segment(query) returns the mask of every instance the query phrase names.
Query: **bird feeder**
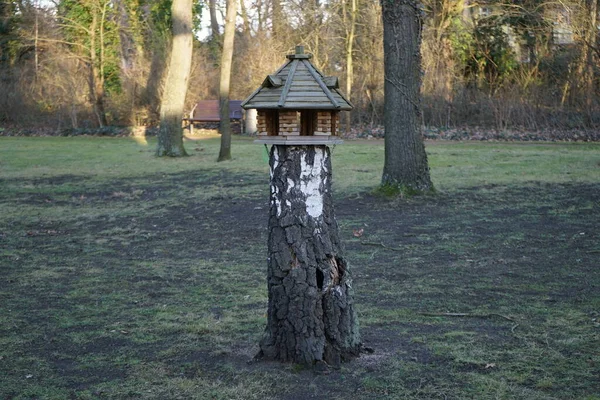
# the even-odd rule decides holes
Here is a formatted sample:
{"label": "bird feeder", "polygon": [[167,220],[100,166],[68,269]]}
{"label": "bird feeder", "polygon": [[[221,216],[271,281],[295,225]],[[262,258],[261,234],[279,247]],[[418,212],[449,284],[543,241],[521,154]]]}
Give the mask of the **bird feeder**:
{"label": "bird feeder", "polygon": [[258,89],[241,104],[244,109],[257,109],[259,138],[257,143],[272,144],[269,156],[270,174],[270,193],[267,284],[269,293],[267,324],[257,357],[312,365],[322,370],[328,366],[338,367],[342,362],[358,355],[361,349],[358,321],[353,305],[353,292],[350,266],[344,256],[334,212],[331,184],[332,180],[332,165],[329,145],[339,143],[339,112],[353,107],[338,90],[337,78],[325,76],[310,63],[311,54],[304,54],[303,47],[298,45],[295,53],[287,56],[287,62],[273,74],[269,75]]}
{"label": "bird feeder", "polygon": [[287,55],[287,61],[274,73],[267,76],[259,88],[240,104],[245,109],[257,109],[257,117],[258,143],[284,145],[326,145],[340,143],[339,134],[339,111],[350,111],[353,107],[340,91],[337,77],[325,76],[310,61],[312,54],[305,54],[303,46],[297,46],[294,54]]}

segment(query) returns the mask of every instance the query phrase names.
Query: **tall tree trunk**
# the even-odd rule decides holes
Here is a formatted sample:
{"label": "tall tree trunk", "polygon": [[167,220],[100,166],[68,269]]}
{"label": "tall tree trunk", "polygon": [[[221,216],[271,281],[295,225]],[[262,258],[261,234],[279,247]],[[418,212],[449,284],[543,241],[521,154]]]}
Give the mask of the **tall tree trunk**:
{"label": "tall tree trunk", "polygon": [[211,32],[213,40],[216,40],[219,36],[220,35],[219,30],[219,26],[217,21],[216,10],[216,0],[209,0],[209,11],[211,28]]}
{"label": "tall tree trunk", "polygon": [[137,51],[130,18],[132,15],[130,10],[128,9],[126,0],[115,0],[114,6],[118,13],[116,18],[117,22],[120,42],[121,72],[122,85],[129,96],[131,100],[131,106],[129,109],[129,123],[133,126],[136,122],[135,117],[137,100],[136,89],[136,82],[135,78],[137,74],[135,70],[135,60],[137,56]]}
{"label": "tall tree trunk", "polygon": [[272,32],[273,36],[277,39],[283,39],[280,37],[283,33],[282,31],[283,29],[283,15],[282,8],[280,0],[272,0]]}
{"label": "tall tree trunk", "polygon": [[[94,112],[97,118],[98,124],[101,127],[108,125],[104,104],[104,69],[103,71],[104,54],[103,31],[104,15],[100,14],[100,22],[99,20],[98,10],[92,6],[92,21],[89,28],[90,36],[90,60],[89,65],[90,69],[89,78],[89,85],[93,106]],[[99,30],[100,38],[97,38],[97,30]],[[97,45],[100,44],[100,49],[97,53]]]}
{"label": "tall tree trunk", "polygon": [[421,193],[433,190],[427,158],[421,133],[420,114],[421,58],[420,51],[422,27],[422,14],[418,0],[401,0],[389,1],[381,0],[384,30],[384,44],[385,96],[384,115],[385,137],[385,156],[382,185],[394,187],[404,191]]}
{"label": "tall tree trunk", "polygon": [[251,30],[251,26],[250,19],[248,15],[244,0],[239,0],[240,2],[240,7],[241,15],[243,23],[243,33],[245,41],[245,46],[249,46],[252,39]]}
{"label": "tall tree trunk", "polygon": [[589,22],[588,22],[585,33],[585,42],[582,59],[583,69],[582,83],[583,87],[586,121],[589,128],[593,125],[593,116],[594,100],[596,89],[594,75],[594,67],[597,61],[594,51],[597,45],[597,39],[599,35],[598,28],[598,4],[600,0],[588,0]]}
{"label": "tall tree trunk", "polygon": [[94,77],[94,106],[95,112],[97,116],[100,127],[108,126],[108,121],[106,117],[106,113],[104,105],[104,97],[105,92],[104,87],[104,81],[103,76],[97,68],[93,66],[92,69],[92,74]]}
{"label": "tall tree trunk", "polygon": [[133,75],[134,62],[136,55],[136,46],[131,28],[130,17],[130,9],[129,11],[125,0],[116,0],[114,5],[118,13],[117,20],[120,43],[121,69],[123,75],[128,78]]}
{"label": "tall tree trunk", "polygon": [[352,282],[349,265],[343,256],[333,207],[331,191],[331,167],[330,152],[328,146],[295,146],[273,145],[270,155],[271,189],[268,248],[268,323],[262,340],[258,357],[310,365],[325,363],[334,367],[359,353],[361,346],[357,317],[354,311]]}
{"label": "tall tree trunk", "polygon": [[225,28],[223,44],[223,49],[221,59],[219,103],[220,101],[220,120],[219,131],[221,135],[221,140],[220,151],[218,161],[231,160],[231,131],[229,102],[230,84],[233,50],[235,30],[236,8],[237,0],[227,0],[227,4]]}
{"label": "tall tree trunk", "polygon": [[150,64],[150,68],[148,72],[146,82],[141,95],[140,103],[145,109],[149,124],[154,124],[160,120],[161,86],[162,81],[164,80],[167,63],[166,56],[168,54],[168,44],[164,37],[160,37],[152,41],[149,53],[151,55]]}
{"label": "tall tree trunk", "polygon": [[594,50],[598,33],[598,0],[580,0],[581,17],[580,24],[580,54],[575,65],[569,66],[570,76],[564,87],[561,105],[563,105],[567,100],[570,106],[581,106],[584,112],[585,124],[589,127],[593,125],[593,120],[592,116],[595,91],[594,78],[594,70],[595,58]]}
{"label": "tall tree trunk", "polygon": [[37,81],[38,76],[39,62],[38,50],[39,30],[39,10],[36,6],[34,13],[35,11],[35,17],[34,38],[34,53],[35,71],[35,80]]}
{"label": "tall tree trunk", "polygon": [[191,66],[193,46],[192,27],[192,0],[173,0],[171,9],[172,13],[172,45],[170,59],[161,106],[159,131],[158,136],[157,156],[169,156],[174,157],[187,155],[183,145],[182,120]]}
{"label": "tall tree trunk", "polygon": [[[350,0],[351,3],[350,14],[349,28],[347,33],[346,42],[346,95],[349,100],[351,98],[352,88],[354,78],[353,57],[353,50],[358,10],[358,0]],[[350,133],[351,125],[351,116],[349,112],[345,112],[345,131]],[[346,4],[344,1],[344,8],[346,8]],[[344,10],[344,15],[347,13]]]}

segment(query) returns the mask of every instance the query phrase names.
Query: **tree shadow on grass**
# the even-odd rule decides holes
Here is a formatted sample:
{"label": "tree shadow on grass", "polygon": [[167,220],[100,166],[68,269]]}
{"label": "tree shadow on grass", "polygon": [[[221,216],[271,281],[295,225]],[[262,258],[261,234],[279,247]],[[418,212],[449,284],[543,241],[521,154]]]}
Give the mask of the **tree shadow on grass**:
{"label": "tree shadow on grass", "polygon": [[[2,230],[4,279],[0,281],[4,344],[1,372],[7,378],[1,396],[17,396],[27,388],[32,397],[42,396],[41,385],[59,392],[120,398],[151,397],[144,388],[150,380],[156,393],[168,394],[167,386],[186,382],[226,389],[238,385],[238,397],[292,399],[331,396],[434,398],[486,397],[485,384],[512,398],[580,398],[597,390],[599,372],[594,344],[600,278],[598,268],[598,186],[589,184],[510,186],[491,186],[420,198],[391,201],[364,194],[350,198],[338,193],[334,201],[347,256],[353,268],[357,307],[361,318],[363,341],[375,350],[325,377],[279,363],[246,363],[252,356],[265,324],[268,184],[262,175],[218,173],[214,175],[199,173],[148,177],[141,181],[123,180],[89,187],[68,178],[30,184],[45,185],[52,202],[38,202],[18,193],[1,200],[41,205],[40,217],[13,221]],[[43,217],[56,206],[53,197],[72,205],[81,202],[66,214]],[[52,187],[62,181],[76,185],[72,192],[52,193]],[[482,317],[467,318],[443,317],[443,313],[464,313]],[[205,190],[208,194],[199,200],[196,190]],[[439,313],[437,318],[422,313]]]}

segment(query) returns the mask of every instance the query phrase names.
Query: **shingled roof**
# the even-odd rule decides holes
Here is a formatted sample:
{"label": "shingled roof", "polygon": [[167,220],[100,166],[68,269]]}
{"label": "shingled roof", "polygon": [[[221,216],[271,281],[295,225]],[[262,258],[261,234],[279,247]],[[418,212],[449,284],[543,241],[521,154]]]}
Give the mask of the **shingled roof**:
{"label": "shingled roof", "polygon": [[288,60],[273,74],[267,76],[259,88],[242,102],[241,106],[245,109],[297,109],[342,110],[350,110],[354,107],[338,90],[339,86],[337,77],[325,76],[310,62],[311,54],[304,54],[303,46],[297,46],[295,54],[287,55]]}

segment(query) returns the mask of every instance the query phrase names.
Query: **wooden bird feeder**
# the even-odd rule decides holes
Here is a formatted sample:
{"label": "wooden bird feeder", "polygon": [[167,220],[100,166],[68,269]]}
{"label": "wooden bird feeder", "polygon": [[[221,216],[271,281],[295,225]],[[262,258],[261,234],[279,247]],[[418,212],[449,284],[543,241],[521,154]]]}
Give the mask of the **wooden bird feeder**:
{"label": "wooden bird feeder", "polygon": [[268,231],[267,285],[269,293],[267,323],[257,358],[262,358],[313,365],[317,368],[328,366],[339,367],[340,363],[358,355],[362,349],[357,316],[354,309],[351,268],[344,256],[334,211],[332,193],[332,170],[330,145],[340,143],[338,132],[340,110],[352,110],[352,106],[338,90],[337,78],[325,76],[310,63],[311,54],[304,54],[303,46],[297,46],[295,54],[287,55],[288,61],[273,74],[269,75],[255,92],[241,104],[244,109],[257,109],[259,138],[256,142],[272,145],[269,154],[270,178],[270,199]]}
{"label": "wooden bird feeder", "polygon": [[350,111],[353,107],[340,91],[337,77],[325,76],[310,62],[312,54],[305,54],[303,46],[297,46],[294,54],[287,55],[287,60],[275,73],[268,75],[258,89],[242,102],[241,106],[245,109],[257,109],[257,126],[259,139],[255,143],[279,145],[329,145],[343,142],[339,139],[339,111]]}

